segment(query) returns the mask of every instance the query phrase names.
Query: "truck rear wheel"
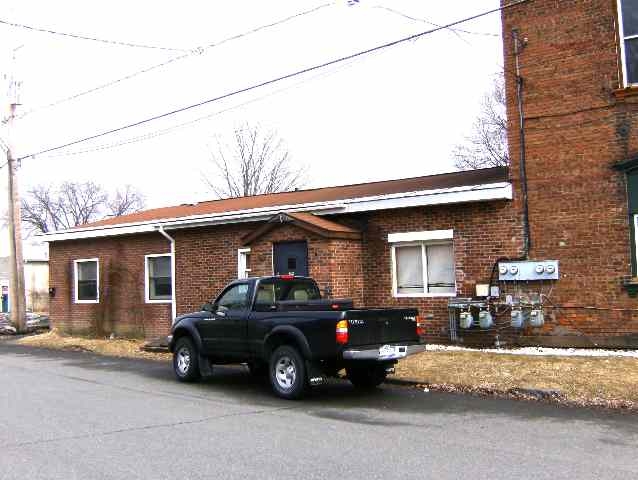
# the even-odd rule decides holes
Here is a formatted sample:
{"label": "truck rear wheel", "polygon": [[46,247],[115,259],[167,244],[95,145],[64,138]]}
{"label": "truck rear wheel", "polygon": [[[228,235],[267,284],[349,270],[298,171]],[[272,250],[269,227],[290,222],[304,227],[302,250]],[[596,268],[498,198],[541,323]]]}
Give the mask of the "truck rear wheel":
{"label": "truck rear wheel", "polygon": [[173,359],[173,366],[175,374],[178,380],[184,382],[193,382],[200,379],[200,375],[198,353],[192,339],[186,336],[180,338],[177,342],[174,350]]}
{"label": "truck rear wheel", "polygon": [[385,381],[386,377],[386,369],[385,365],[372,365],[370,366],[354,366],[346,368],[346,373],[349,380],[355,387],[363,389],[371,389],[375,388]]}
{"label": "truck rear wheel", "polygon": [[271,356],[269,364],[269,377],[274,393],[280,397],[286,399],[297,399],[302,397],[306,391],[308,382],[305,364],[305,361],[296,348],[288,345],[284,345],[277,348]]}

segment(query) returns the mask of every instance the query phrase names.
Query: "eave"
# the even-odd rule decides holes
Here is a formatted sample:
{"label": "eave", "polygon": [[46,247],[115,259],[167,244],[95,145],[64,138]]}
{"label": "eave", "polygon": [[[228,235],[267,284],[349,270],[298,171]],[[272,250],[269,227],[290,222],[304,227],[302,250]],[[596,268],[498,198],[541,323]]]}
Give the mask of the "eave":
{"label": "eave", "polygon": [[127,235],[156,232],[161,225],[166,230],[173,230],[236,223],[266,221],[279,212],[308,212],[317,215],[342,214],[426,206],[504,200],[512,200],[512,185],[508,182],[495,183],[383,195],[345,199],[335,201],[285,205],[174,218],[159,219],[142,222],[117,224],[113,225],[69,229],[44,234],[40,236],[43,241],[50,242]]}

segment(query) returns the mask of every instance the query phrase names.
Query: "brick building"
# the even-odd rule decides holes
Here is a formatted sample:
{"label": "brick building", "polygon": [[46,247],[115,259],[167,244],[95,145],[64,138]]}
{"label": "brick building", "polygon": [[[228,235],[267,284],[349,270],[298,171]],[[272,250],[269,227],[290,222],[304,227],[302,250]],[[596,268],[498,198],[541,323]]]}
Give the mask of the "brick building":
{"label": "brick building", "polygon": [[[502,11],[511,168],[479,170],[403,180],[275,194],[152,210],[50,235],[50,283],[56,292],[51,301],[51,321],[57,326],[71,330],[137,331],[149,337],[167,332],[172,314],[196,309],[233,277],[292,271],[311,274],[335,296],[349,296],[360,306],[416,306],[429,321],[428,336],[439,341],[449,340],[452,328],[447,309],[449,299],[474,296],[476,284],[491,283],[496,260],[502,257],[559,261],[560,279],[546,282],[492,282],[501,289],[492,310],[496,315],[496,327],[464,330],[457,339],[467,342],[493,343],[497,339],[519,343],[575,345],[638,346],[636,231],[638,215],[638,40],[638,4],[628,0],[529,0]],[[543,327],[509,328],[509,304],[532,298],[544,313]]]}
{"label": "brick building", "polygon": [[238,277],[290,273],[313,276],[333,297],[352,297],[357,305],[418,306],[431,317],[431,336],[445,338],[447,330],[447,299],[456,295],[472,295],[477,279],[486,279],[498,254],[514,255],[518,249],[518,221],[510,208],[512,193],[506,168],[487,169],[407,179],[214,201],[145,211],[47,235],[50,246],[50,286],[55,289],[50,302],[50,319],[55,326],[69,331],[132,332],[151,337],[167,333],[174,315],[194,310],[215,296],[226,283]]}
{"label": "brick building", "polygon": [[503,11],[503,20],[506,90],[508,102],[509,137],[514,198],[512,206],[522,217],[523,209],[520,169],[521,157],[521,135],[518,106],[515,35],[519,38],[518,55],[523,116],[524,158],[527,181],[530,242],[529,257],[559,259],[561,278],[552,286],[551,301],[558,309],[546,304],[546,325],[538,333],[546,336],[529,341],[547,343],[638,345],[638,305],[634,296],[637,287],[635,218],[638,211],[638,139],[638,61],[635,55],[638,40],[631,39],[638,33],[638,3],[630,0],[533,0]]}

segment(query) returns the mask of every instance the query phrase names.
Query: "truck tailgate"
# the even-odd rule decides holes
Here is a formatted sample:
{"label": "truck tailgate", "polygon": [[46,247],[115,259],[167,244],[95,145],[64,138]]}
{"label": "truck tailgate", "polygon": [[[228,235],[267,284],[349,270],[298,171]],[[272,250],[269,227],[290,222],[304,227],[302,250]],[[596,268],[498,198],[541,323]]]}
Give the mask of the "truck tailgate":
{"label": "truck tailgate", "polygon": [[345,318],[348,322],[348,345],[353,346],[376,345],[394,343],[410,343],[419,341],[416,329],[416,318],[418,313],[416,309],[366,309],[364,310],[350,310],[346,312]]}

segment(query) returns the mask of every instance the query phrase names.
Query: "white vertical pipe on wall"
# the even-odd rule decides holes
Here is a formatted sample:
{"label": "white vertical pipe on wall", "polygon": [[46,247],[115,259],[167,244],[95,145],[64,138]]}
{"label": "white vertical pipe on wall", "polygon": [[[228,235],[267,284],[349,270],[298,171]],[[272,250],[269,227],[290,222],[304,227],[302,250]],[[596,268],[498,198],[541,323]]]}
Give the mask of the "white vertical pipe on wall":
{"label": "white vertical pipe on wall", "polygon": [[171,295],[172,317],[172,323],[174,322],[177,315],[176,298],[176,280],[175,257],[175,241],[173,237],[166,233],[162,225],[159,225],[157,228],[160,234],[161,234],[170,242],[171,260]]}

